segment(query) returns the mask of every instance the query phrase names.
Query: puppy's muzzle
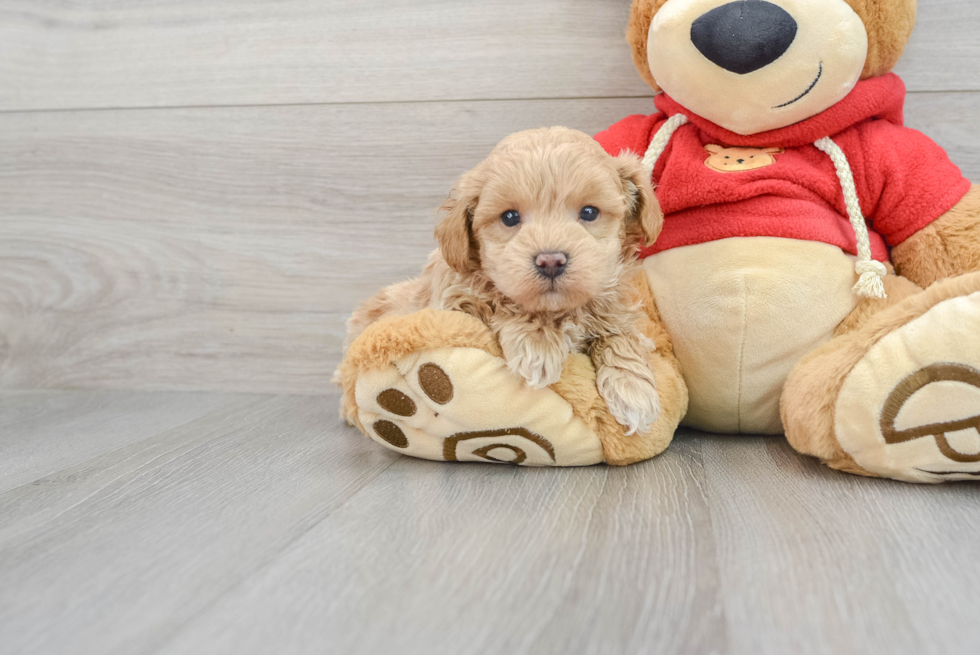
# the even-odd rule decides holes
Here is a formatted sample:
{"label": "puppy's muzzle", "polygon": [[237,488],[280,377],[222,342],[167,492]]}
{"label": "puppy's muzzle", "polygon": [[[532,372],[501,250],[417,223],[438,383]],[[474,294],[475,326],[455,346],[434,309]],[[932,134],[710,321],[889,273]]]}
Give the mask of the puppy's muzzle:
{"label": "puppy's muzzle", "polygon": [[535,265],[538,272],[543,277],[554,280],[564,274],[567,268],[569,258],[566,253],[556,252],[539,253],[535,259]]}

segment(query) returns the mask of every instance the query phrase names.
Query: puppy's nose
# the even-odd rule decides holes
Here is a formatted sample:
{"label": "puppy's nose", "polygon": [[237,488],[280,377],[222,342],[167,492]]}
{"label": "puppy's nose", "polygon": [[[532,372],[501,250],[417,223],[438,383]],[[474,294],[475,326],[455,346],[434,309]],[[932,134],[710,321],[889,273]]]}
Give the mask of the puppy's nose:
{"label": "puppy's nose", "polygon": [[797,22],[785,9],[764,0],[738,0],[716,8],[699,17],[692,25],[691,38],[697,49],[708,59],[722,68],[738,74],[747,74],[765,67],[777,60],[787,51],[795,39],[798,28]]}
{"label": "puppy's nose", "polygon": [[536,256],[535,263],[538,272],[543,276],[550,279],[556,279],[564,273],[567,267],[568,261],[568,254],[557,252],[550,252],[548,253],[541,253]]}

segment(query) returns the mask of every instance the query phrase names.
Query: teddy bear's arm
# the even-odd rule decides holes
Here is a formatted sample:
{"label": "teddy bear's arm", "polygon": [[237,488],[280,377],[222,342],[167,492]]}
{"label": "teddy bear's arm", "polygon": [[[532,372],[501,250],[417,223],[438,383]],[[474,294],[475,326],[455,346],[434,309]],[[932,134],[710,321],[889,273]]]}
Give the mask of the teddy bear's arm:
{"label": "teddy bear's arm", "polygon": [[921,287],[926,287],[939,280],[980,270],[980,186],[974,185],[966,195],[949,211],[892,249],[891,256],[897,272]]}

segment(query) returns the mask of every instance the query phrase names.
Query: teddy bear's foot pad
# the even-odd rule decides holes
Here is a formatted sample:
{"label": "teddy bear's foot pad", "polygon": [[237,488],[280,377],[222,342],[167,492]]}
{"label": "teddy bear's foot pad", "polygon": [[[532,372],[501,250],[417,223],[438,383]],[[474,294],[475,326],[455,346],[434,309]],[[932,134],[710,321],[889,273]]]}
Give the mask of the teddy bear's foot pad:
{"label": "teddy bear's foot pad", "polygon": [[411,456],[438,461],[485,462],[530,466],[576,466],[597,464],[604,461],[602,446],[598,438],[585,422],[575,416],[569,403],[551,389],[532,390],[508,370],[503,360],[477,348],[444,348],[410,354],[384,369],[364,373],[358,378],[355,390],[359,421],[373,440],[390,449]]}
{"label": "teddy bear's foot pad", "polygon": [[858,465],[877,475],[911,482],[930,483],[958,480],[980,480],[980,291],[938,302],[922,315],[882,337],[849,373],[841,387],[836,405],[835,427],[839,443]]}

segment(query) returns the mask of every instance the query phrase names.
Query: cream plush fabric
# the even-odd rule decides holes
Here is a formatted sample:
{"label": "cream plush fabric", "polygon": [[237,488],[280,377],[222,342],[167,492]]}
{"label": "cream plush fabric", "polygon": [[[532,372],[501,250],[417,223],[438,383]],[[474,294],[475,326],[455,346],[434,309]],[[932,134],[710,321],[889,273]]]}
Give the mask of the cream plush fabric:
{"label": "cream plush fabric", "polygon": [[[604,462],[602,447],[598,438],[582,420],[574,416],[571,405],[551,389],[531,390],[506,368],[505,361],[476,348],[443,348],[414,353],[395,362],[386,368],[365,373],[357,380],[356,395],[360,423],[366,427],[368,435],[381,445],[410,456],[439,461],[475,461],[509,463],[527,466],[583,466]],[[403,394],[399,398],[391,390]]]}
{"label": "cream plush fabric", "polygon": [[683,425],[720,433],[782,434],[779,400],[786,378],[802,356],[830,339],[836,327],[856,305],[852,289],[855,281],[854,260],[838,248],[822,243],[765,237],[722,240],[668,250],[645,259],[643,264],[664,322],[673,338],[674,348],[690,393],[689,411]]}

